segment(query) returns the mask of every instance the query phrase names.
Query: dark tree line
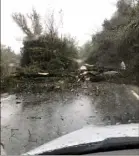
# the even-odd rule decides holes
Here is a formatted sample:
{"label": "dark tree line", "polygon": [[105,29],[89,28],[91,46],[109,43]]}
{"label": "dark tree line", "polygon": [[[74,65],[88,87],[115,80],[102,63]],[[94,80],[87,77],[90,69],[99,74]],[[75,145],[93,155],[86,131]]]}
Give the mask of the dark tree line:
{"label": "dark tree line", "polygon": [[96,64],[100,66],[110,66],[114,68],[119,68],[120,62],[124,61],[126,65],[128,70],[134,72],[139,73],[139,2],[136,0],[119,0],[117,3],[117,10],[114,14],[110,20],[105,19],[103,23],[103,27],[102,31],[92,36],[92,41],[89,46],[92,47],[90,51],[90,48],[88,53],[88,51],[83,51],[90,54],[87,60],[87,62],[92,64]]}

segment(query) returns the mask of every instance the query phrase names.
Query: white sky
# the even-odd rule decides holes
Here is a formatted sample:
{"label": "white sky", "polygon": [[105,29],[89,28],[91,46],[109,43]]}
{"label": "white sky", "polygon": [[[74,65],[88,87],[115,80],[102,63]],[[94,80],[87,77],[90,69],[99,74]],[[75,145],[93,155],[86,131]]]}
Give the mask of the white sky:
{"label": "white sky", "polygon": [[[2,44],[4,44],[12,47],[13,51],[14,49],[17,54],[20,50],[20,48],[23,42],[19,41],[19,38],[23,38],[23,33],[13,21],[11,17],[12,12],[30,13],[33,6],[37,11],[37,12],[41,14],[42,17],[44,17],[52,10],[53,10],[57,13],[62,9],[63,13],[63,23],[62,27],[60,31],[66,34],[70,34],[75,37],[79,43],[79,45],[81,45],[90,38],[90,35],[101,29],[101,25],[103,21],[105,18],[109,19],[116,9],[115,5],[117,0],[2,0],[1,3],[1,38]],[[60,17],[57,14],[56,14],[56,17]]]}

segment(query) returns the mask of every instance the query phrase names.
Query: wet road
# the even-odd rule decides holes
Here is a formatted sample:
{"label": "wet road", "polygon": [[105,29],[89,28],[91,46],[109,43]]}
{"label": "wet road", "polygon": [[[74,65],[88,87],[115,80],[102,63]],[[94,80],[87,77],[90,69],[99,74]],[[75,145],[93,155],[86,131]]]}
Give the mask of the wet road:
{"label": "wet road", "polygon": [[108,125],[132,123],[139,123],[139,88],[136,86],[126,85],[122,85],[106,83],[92,83],[85,86],[76,90],[59,92],[53,92],[37,94],[23,94],[17,97],[16,95],[3,95],[1,101],[1,139],[5,146],[8,155],[20,154],[28,151],[44,143],[56,138],[60,136],[81,128],[85,126],[90,124],[97,125]]}

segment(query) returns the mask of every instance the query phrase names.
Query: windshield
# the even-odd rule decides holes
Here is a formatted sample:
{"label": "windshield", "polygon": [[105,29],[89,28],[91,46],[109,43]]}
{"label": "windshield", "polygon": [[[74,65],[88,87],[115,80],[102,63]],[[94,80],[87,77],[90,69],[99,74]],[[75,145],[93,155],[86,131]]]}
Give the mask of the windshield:
{"label": "windshield", "polygon": [[139,17],[139,0],[56,0],[11,0],[2,0],[2,11],[1,21],[2,25],[1,36],[1,142],[8,155],[16,155],[28,152],[30,150],[59,137],[89,125],[98,126],[117,125],[135,123],[139,123]]}

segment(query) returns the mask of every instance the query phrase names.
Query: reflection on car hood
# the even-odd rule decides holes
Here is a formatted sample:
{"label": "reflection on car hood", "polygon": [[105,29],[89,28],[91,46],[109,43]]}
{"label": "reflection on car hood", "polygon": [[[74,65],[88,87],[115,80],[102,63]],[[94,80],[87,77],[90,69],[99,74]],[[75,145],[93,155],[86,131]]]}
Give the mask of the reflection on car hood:
{"label": "reflection on car hood", "polygon": [[138,137],[139,125],[139,124],[126,124],[122,125],[104,126],[95,126],[91,125],[83,128],[79,130],[73,132],[58,138],[43,145],[42,145],[35,149],[30,151],[23,155],[29,154],[30,155],[34,155],[46,152],[47,151],[52,151],[56,149],[60,149],[63,148],[77,145],[82,144],[93,143],[102,141],[109,138],[113,138],[128,137]]}

